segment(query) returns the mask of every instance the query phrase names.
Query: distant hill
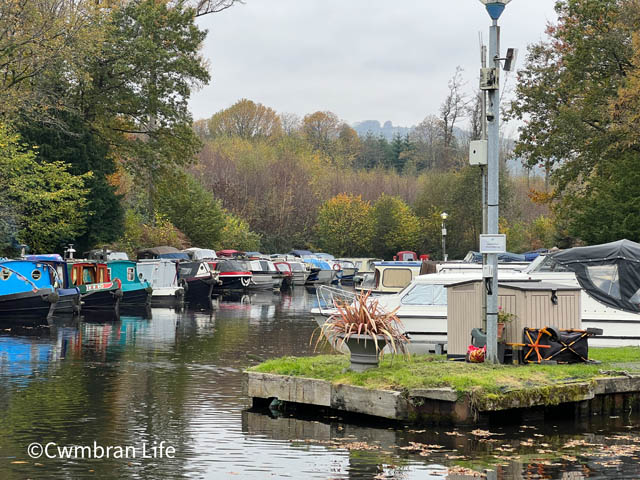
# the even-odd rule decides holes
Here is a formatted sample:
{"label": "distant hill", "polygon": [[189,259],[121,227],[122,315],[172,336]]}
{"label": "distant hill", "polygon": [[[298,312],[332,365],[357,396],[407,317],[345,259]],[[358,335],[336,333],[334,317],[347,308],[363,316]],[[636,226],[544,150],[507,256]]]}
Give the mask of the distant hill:
{"label": "distant hill", "polygon": [[414,127],[407,127],[393,126],[391,121],[387,121],[381,126],[380,122],[376,120],[367,120],[360,122],[356,122],[353,127],[360,137],[364,137],[369,133],[376,137],[382,136],[390,142],[394,136],[399,135],[403,137],[410,133]]}

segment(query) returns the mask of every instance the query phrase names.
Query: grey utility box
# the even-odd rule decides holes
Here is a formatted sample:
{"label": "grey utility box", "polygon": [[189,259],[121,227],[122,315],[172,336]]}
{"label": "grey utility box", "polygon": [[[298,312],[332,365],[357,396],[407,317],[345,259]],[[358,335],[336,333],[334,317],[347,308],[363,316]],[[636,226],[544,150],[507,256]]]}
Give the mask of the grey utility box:
{"label": "grey utility box", "polygon": [[[536,328],[552,326],[562,329],[581,329],[581,288],[577,286],[567,286],[548,282],[524,281],[523,282],[499,282],[498,303],[503,312],[515,314],[515,318],[505,325],[504,341],[508,343],[522,343],[523,327]],[[468,347],[471,343],[471,329],[476,328],[484,328],[482,313],[483,297],[485,293],[484,281],[474,280],[447,286],[447,336],[449,357],[462,357],[466,355]]]}
{"label": "grey utility box", "polygon": [[470,142],[469,151],[469,165],[487,165],[488,161],[488,144],[487,140],[475,140]]}

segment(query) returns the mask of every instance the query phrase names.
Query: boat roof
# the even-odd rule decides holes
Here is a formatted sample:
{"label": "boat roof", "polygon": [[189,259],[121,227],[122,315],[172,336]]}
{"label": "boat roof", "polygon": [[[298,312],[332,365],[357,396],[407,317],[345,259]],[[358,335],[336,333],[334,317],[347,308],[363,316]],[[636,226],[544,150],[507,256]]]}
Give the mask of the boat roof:
{"label": "boat roof", "polygon": [[307,255],[313,255],[313,253],[311,251],[307,250],[292,250],[287,254],[290,255],[298,256]]}
{"label": "boat roof", "polygon": [[170,259],[189,260],[189,256],[185,253],[178,250],[177,248],[169,246],[159,246],[155,247],[137,250],[137,259],[156,258],[165,258]]}
{"label": "boat roof", "polygon": [[43,261],[56,262],[64,262],[62,256],[58,254],[39,254],[35,255],[28,255],[24,257],[25,260],[39,262],[37,261],[45,262]]}
{"label": "boat roof", "polygon": [[550,254],[551,259],[569,270],[574,272],[579,283],[592,297],[608,306],[618,309],[635,313],[640,313],[640,244],[624,239],[617,241],[593,246],[577,247]]}

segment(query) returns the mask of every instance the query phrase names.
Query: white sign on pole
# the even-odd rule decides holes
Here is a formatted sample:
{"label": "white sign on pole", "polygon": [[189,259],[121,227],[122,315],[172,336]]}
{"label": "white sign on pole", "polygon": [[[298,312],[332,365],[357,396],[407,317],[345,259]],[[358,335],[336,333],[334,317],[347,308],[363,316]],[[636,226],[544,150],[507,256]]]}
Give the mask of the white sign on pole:
{"label": "white sign on pole", "polygon": [[480,234],[480,253],[484,254],[495,253],[506,253],[506,234]]}

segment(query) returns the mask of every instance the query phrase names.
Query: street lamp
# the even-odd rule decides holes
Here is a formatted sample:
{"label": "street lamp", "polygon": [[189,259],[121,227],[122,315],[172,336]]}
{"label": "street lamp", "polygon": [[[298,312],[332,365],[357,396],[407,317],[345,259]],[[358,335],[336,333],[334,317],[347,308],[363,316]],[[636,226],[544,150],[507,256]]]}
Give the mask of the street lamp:
{"label": "street lamp", "polygon": [[[498,20],[507,5],[512,0],[479,0],[485,7],[492,20],[490,32],[488,68],[482,68],[480,87],[488,92],[488,107],[486,112],[487,128],[487,227],[486,235],[497,235],[499,231],[498,227],[499,179],[499,74],[501,63],[499,48],[499,33]],[[487,328],[486,359],[488,363],[498,363],[497,344],[498,288],[498,256],[496,251],[488,251],[486,257],[486,270],[483,266],[487,294],[486,301]]]}
{"label": "street lamp", "polygon": [[503,12],[505,7],[511,0],[480,0],[480,2],[484,4],[486,9],[490,16],[493,20],[497,20]]}
{"label": "street lamp", "polygon": [[443,261],[447,262],[446,245],[446,237],[447,233],[446,228],[445,221],[448,217],[448,214],[446,212],[442,212],[440,216],[441,216],[442,222],[441,227],[442,239],[442,243]]}

